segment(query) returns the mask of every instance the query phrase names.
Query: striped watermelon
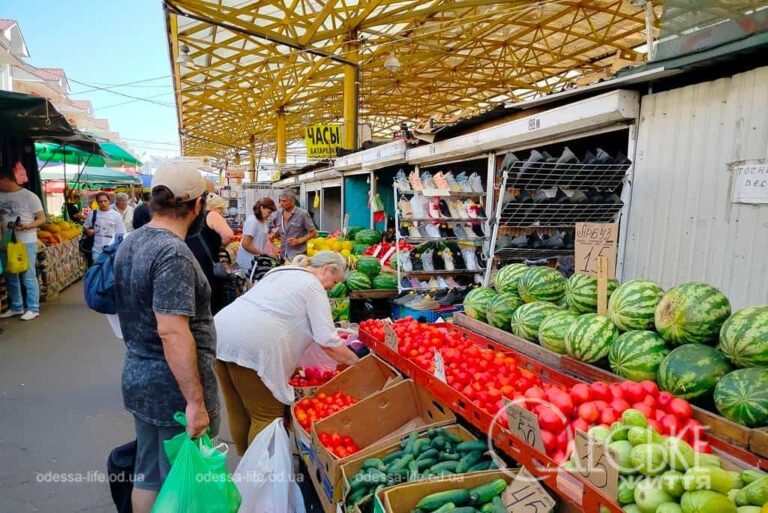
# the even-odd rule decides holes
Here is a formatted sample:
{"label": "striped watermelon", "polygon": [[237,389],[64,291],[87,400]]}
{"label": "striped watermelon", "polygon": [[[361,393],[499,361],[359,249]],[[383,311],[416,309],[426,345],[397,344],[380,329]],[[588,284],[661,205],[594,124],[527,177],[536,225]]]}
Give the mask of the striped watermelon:
{"label": "striped watermelon", "polygon": [[488,304],[486,315],[487,320],[489,324],[495,327],[509,331],[511,318],[514,311],[524,304],[522,300],[516,293],[510,292],[503,292],[492,298]]}
{"label": "striped watermelon", "polygon": [[619,335],[619,331],[607,317],[591,313],[582,315],[565,335],[565,353],[576,359],[586,362],[596,362],[608,355],[611,345]]}
{"label": "striped watermelon", "polygon": [[[578,313],[593,313],[597,311],[597,278],[577,273],[575,273],[566,281],[565,298],[568,308]],[[618,281],[609,279],[608,284],[607,294],[609,298],[618,286]]]}
{"label": "striped watermelon", "polygon": [[498,294],[494,289],[485,287],[480,287],[472,290],[466,295],[463,302],[464,310],[469,317],[483,321],[486,321],[486,313],[489,302]]}
{"label": "striped watermelon", "polygon": [[560,311],[559,307],[549,302],[540,301],[524,304],[514,311],[511,318],[511,329],[514,334],[520,337],[533,342],[537,341],[539,328],[542,322],[548,317]]}
{"label": "striped watermelon", "polygon": [[657,380],[660,388],[684,399],[694,399],[708,397],[714,389],[717,382],[726,374],[731,371],[731,367],[724,355],[712,347],[701,344],[686,344],[672,350],[670,354],[665,357],[660,366],[657,375]]}
{"label": "striped watermelon", "polygon": [[637,279],[622,283],[609,298],[607,315],[618,328],[623,331],[638,330],[649,330],[654,328],[654,320],[656,309],[664,294],[663,289],[653,282],[647,280]]}
{"label": "striped watermelon", "polygon": [[626,379],[639,382],[645,380],[655,381],[658,369],[661,363],[670,352],[665,342],[657,333],[650,331],[631,330],[618,337],[611,346],[608,357],[610,366],[614,373]]}
{"label": "striped watermelon", "polygon": [[372,289],[397,289],[397,279],[393,274],[382,272],[373,278],[372,282]]}
{"label": "striped watermelon", "polygon": [[528,270],[528,266],[521,264],[511,264],[503,267],[496,273],[494,280],[494,288],[499,292],[514,292],[516,295],[518,291],[518,284],[520,276]]}
{"label": "striped watermelon", "polygon": [[373,278],[381,272],[381,265],[378,259],[374,257],[370,256],[366,256],[359,258],[355,265],[355,269],[366,274],[371,278]]}
{"label": "striped watermelon", "polygon": [[358,290],[363,290],[371,288],[371,281],[370,277],[366,274],[362,272],[358,271],[353,271],[348,274],[346,281],[347,288],[351,291]]}
{"label": "striped watermelon", "polygon": [[655,312],[655,323],[656,329],[667,342],[673,345],[692,344],[714,344],[717,340],[721,327],[730,315],[731,311],[730,303],[725,295],[717,289],[707,284],[701,283],[686,283],[672,288],[664,295]]}
{"label": "striped watermelon", "polygon": [[332,288],[327,292],[328,298],[341,298],[347,296],[347,288],[344,282],[339,282]]}
{"label": "striped watermelon", "polygon": [[518,292],[520,296],[526,303],[530,303],[538,301],[545,301],[556,303],[564,297],[566,280],[560,272],[555,269],[548,267],[530,267],[520,276],[518,284]]}
{"label": "striped watermelon", "polygon": [[728,419],[748,427],[762,427],[768,425],[768,368],[749,368],[736,370],[724,376],[716,385],[714,391],[714,400],[718,411]]}
{"label": "striped watermelon", "polygon": [[751,307],[738,311],[726,320],[720,332],[720,342],[718,349],[737,367],[749,367],[768,366],[768,305]]}
{"label": "striped watermelon", "polygon": [[538,333],[538,340],[541,346],[560,354],[565,354],[565,344],[564,340],[567,332],[579,318],[579,314],[572,311],[565,310],[553,314],[546,318],[540,325]]}

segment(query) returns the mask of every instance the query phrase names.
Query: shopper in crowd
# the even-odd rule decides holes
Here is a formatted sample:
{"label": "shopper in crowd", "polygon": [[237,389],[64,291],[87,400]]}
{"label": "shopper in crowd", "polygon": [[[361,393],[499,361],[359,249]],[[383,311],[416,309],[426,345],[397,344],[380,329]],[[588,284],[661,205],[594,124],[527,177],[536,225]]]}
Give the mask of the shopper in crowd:
{"label": "shopper in crowd", "polygon": [[[17,242],[24,244],[29,264],[27,269],[22,275],[5,273],[6,288],[10,301],[10,309],[0,315],[0,319],[19,315],[23,321],[31,320],[39,316],[39,287],[36,271],[37,245],[37,233],[38,227],[45,223],[45,216],[41,200],[37,195],[17,184],[12,175],[1,175],[0,180],[0,216],[2,217],[0,231],[4,240],[8,230],[12,230],[15,235]],[[1,251],[3,268],[7,269],[6,252]],[[26,310],[25,299],[22,295],[21,283],[23,283],[26,293]]]}
{"label": "shopper in crowd", "polygon": [[200,265],[212,289],[211,298],[211,311],[214,315],[228,304],[225,286],[221,278],[215,276],[214,265],[220,261],[219,252],[234,239],[234,232],[227,223],[223,216],[228,204],[220,195],[208,192],[206,198],[206,204],[208,211],[201,229],[198,233],[189,235],[185,241]]}
{"label": "shopper in crowd", "polygon": [[237,263],[239,267],[246,270],[250,269],[253,258],[259,255],[276,256],[274,247],[269,239],[269,219],[277,209],[274,201],[268,196],[257,201],[253,207],[253,215],[249,215],[244,224],[242,234],[242,238],[237,256]]}
{"label": "shopper in crowd", "polygon": [[133,218],[132,225],[134,230],[138,229],[142,226],[146,224],[151,220],[150,201],[150,194],[145,192],[146,193],[142,193],[141,202],[135,209],[133,213]]}
{"label": "shopper in crowd", "polygon": [[71,221],[78,224],[83,224],[86,215],[83,212],[83,208],[80,194],[72,190],[65,190],[65,209],[68,219]]}
{"label": "shopper in crowd", "polygon": [[272,221],[272,227],[280,237],[281,243],[281,257],[286,261],[290,261],[297,255],[306,253],[306,242],[317,236],[317,230],[308,212],[296,206],[296,196],[291,192],[286,190],[279,195],[280,209]]}
{"label": "shopper in crowd", "polygon": [[95,210],[87,216],[84,222],[84,226],[86,235],[94,237],[94,242],[92,252],[93,259],[103,252],[103,249],[111,244],[117,235],[125,234],[126,233],[121,214],[111,208],[109,196],[106,192],[98,192],[95,198],[99,208]]}
{"label": "shopper in crowd", "polygon": [[115,203],[112,209],[119,213],[122,219],[126,232],[129,232],[133,230],[133,225],[134,207],[129,204],[130,196],[126,193],[120,192],[115,197]]}
{"label": "shopper in crowd", "polygon": [[354,353],[343,344],[335,329],[326,291],[345,279],[346,262],[343,256],[331,251],[320,251],[314,257],[298,256],[291,265],[277,268],[269,272],[251,289],[220,312],[215,318],[217,336],[217,374],[227,409],[231,433],[238,452],[242,455],[256,435],[274,420],[284,415],[286,407],[294,401],[294,391],[288,383],[297,366],[299,359],[312,344],[317,344],[331,357],[339,363],[352,364],[358,360]]}
{"label": "shopper in crowd", "polygon": [[213,436],[218,430],[219,410],[215,370],[216,334],[209,306],[211,289],[202,270],[184,241],[185,237],[199,231],[205,220],[205,184],[197,168],[185,163],[170,163],[160,167],[154,174],[151,204],[153,215],[151,222],[125,239],[118,250],[115,261],[115,288],[119,320],[127,350],[122,377],[123,398],[126,409],[134,415],[137,445],[132,501],[134,513],[145,513],[150,511],[170,466],[162,443],[185,430],[173,418],[175,411],[185,412],[189,436],[198,437],[210,427]]}

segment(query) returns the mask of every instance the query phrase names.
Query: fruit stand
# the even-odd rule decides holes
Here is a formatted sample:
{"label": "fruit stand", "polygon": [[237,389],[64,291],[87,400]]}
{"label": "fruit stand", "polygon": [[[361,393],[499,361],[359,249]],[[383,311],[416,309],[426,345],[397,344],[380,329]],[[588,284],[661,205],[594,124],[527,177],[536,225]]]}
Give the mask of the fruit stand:
{"label": "fruit stand", "polygon": [[73,223],[57,217],[51,217],[47,223],[41,226],[38,232],[38,274],[41,285],[41,300],[52,300],[64,289],[84,276],[87,266],[86,260],[79,248],[79,240],[82,233],[82,227]]}

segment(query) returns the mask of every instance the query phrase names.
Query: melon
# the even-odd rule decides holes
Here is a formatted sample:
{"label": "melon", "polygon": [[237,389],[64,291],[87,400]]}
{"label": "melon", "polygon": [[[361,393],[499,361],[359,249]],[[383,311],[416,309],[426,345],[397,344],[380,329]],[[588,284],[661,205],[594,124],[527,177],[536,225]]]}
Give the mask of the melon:
{"label": "melon", "polygon": [[346,280],[346,285],[349,291],[371,289],[371,281],[370,277],[366,274],[360,271],[355,270],[349,273]]}
{"label": "melon", "polygon": [[653,329],[656,309],[664,294],[663,289],[653,282],[647,280],[637,279],[622,283],[609,298],[607,315],[618,328],[623,331],[638,330],[648,330]]}
{"label": "melon", "polygon": [[511,331],[510,321],[515,310],[524,304],[521,298],[514,292],[502,292],[490,300],[487,307],[486,316],[488,323],[493,326],[507,331]]}
{"label": "melon", "polygon": [[720,414],[732,421],[751,428],[756,427],[763,427],[768,425],[768,368],[749,368],[736,370],[724,376],[716,385],[714,391],[714,400],[716,407]]}
{"label": "melon", "polygon": [[356,270],[364,273],[371,278],[373,278],[381,272],[381,265],[378,259],[374,257],[370,256],[365,256],[358,259],[355,266]]}
{"label": "melon", "polygon": [[552,303],[556,303],[564,297],[565,292],[566,280],[558,270],[548,267],[530,267],[520,276],[518,284],[518,292],[521,298],[527,303],[539,301],[547,301]]}
{"label": "melon", "polygon": [[560,311],[559,307],[552,303],[543,301],[528,303],[521,306],[513,313],[510,324],[512,332],[516,335],[530,341],[537,341],[538,337],[538,333],[541,323],[548,317]]}
{"label": "melon", "polygon": [[676,348],[665,357],[660,366],[657,375],[658,384],[660,388],[669,392],[678,397],[691,400],[708,397],[713,391],[718,381],[730,371],[731,367],[724,355],[712,347],[701,344],[687,344]]}
{"label": "melon", "polygon": [[560,354],[565,354],[565,336],[568,331],[575,323],[579,319],[579,314],[568,310],[557,312],[544,319],[540,325],[538,333],[538,340],[541,346],[545,348]]}
{"label": "melon", "polygon": [[[597,312],[597,278],[577,273],[575,273],[566,281],[565,298],[566,304],[568,308],[580,314]],[[617,280],[608,280],[607,297],[611,296],[618,286]]]}
{"label": "melon", "polygon": [[489,302],[498,294],[494,289],[485,287],[479,287],[470,291],[465,297],[463,303],[465,314],[472,318],[483,321],[487,321],[486,313]]}
{"label": "melon", "polygon": [[727,357],[732,364],[738,367],[763,367],[768,366],[768,305],[748,307],[735,313],[728,318],[723,325],[720,332],[718,349]]}
{"label": "melon", "polygon": [[619,334],[618,330],[607,317],[594,314],[583,314],[576,322],[567,333],[565,337],[565,350],[567,354],[578,360],[590,363],[600,361],[608,355],[611,346]]}
{"label": "melon", "polygon": [[695,344],[712,344],[716,343],[722,326],[732,312],[728,298],[717,289],[707,284],[696,282],[679,285],[669,290],[658,304],[655,314],[655,323],[656,329],[665,340],[672,345]]}
{"label": "melon", "polygon": [[620,335],[611,346],[608,357],[612,371],[623,378],[638,382],[645,380],[655,381],[658,369],[661,363],[670,351],[663,339],[655,332],[639,330],[633,330]]}
{"label": "melon", "polygon": [[521,276],[528,270],[528,266],[521,264],[510,264],[501,268],[496,274],[494,280],[494,288],[499,292],[513,292],[517,294],[518,290],[518,283]]}
{"label": "melon", "polygon": [[396,277],[392,274],[388,273],[380,273],[374,277],[371,283],[373,289],[397,289],[397,281]]}

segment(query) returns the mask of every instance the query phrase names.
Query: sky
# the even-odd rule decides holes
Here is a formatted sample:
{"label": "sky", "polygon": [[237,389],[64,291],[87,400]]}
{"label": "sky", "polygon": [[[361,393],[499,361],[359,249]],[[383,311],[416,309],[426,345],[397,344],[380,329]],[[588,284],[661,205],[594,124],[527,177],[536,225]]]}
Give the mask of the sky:
{"label": "sky", "polygon": [[[0,0],[0,18],[17,20],[30,53],[28,63],[38,67],[64,68],[69,80],[72,93],[74,99],[90,99],[94,106],[94,116],[109,119],[111,130],[117,132],[144,161],[148,156],[169,157],[179,154],[177,121],[165,24],[161,0]],[[93,91],[92,85],[109,88],[111,92]],[[114,93],[149,99],[149,101],[137,101]],[[115,84],[143,81],[145,82],[113,88]]]}

